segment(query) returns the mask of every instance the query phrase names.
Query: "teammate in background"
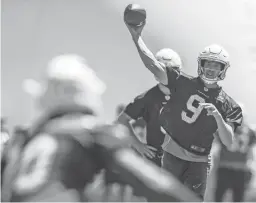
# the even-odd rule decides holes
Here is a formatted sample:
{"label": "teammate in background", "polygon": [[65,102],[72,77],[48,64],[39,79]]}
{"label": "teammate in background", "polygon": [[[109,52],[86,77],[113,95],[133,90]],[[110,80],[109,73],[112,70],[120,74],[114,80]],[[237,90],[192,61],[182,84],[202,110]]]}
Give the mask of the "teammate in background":
{"label": "teammate in background", "polygon": [[63,55],[53,59],[50,63],[46,76],[46,80],[36,98],[36,103],[40,108],[43,113],[35,123],[28,130],[29,138],[26,142],[21,152],[17,168],[17,173],[13,175],[10,187],[11,191],[10,199],[2,198],[6,201],[43,201],[47,202],[54,201],[87,201],[87,197],[84,196],[84,189],[88,183],[91,183],[96,174],[103,169],[113,171],[120,175],[122,181],[131,186],[138,195],[148,198],[154,197],[160,201],[198,201],[198,198],[190,191],[181,185],[174,177],[163,171],[149,161],[143,159],[135,154],[130,147],[130,137],[127,130],[124,126],[119,124],[113,125],[103,125],[99,120],[97,116],[102,111],[101,96],[104,90],[104,86],[102,82],[80,56],[72,55]]}
{"label": "teammate in background", "polygon": [[[256,161],[256,156],[252,153],[256,146],[256,133],[254,129],[247,123],[245,115],[242,125],[238,127],[235,132],[234,139],[232,145],[228,148],[225,146],[218,140],[215,141],[211,152],[211,165],[212,165],[207,183],[207,190],[205,194],[205,201],[217,201],[215,202],[227,201],[227,199],[224,199],[225,195],[228,190],[231,190],[232,198],[233,199],[228,201],[240,202],[243,201],[248,201],[247,191],[254,187],[250,184],[253,179],[251,177],[255,170],[253,166],[254,161]],[[245,112],[243,107],[244,114]]]}
{"label": "teammate in background", "polygon": [[242,110],[231,97],[226,94],[218,84],[219,81],[224,79],[228,68],[230,66],[228,53],[221,47],[217,45],[212,45],[205,48],[200,54],[198,58],[198,77],[190,77],[179,71],[167,68],[158,61],[142,40],[141,33],[146,22],[138,26],[126,24],[128,28],[142,60],[145,65],[153,74],[158,81],[169,88],[172,93],[172,97],[163,108],[159,120],[162,130],[169,138],[169,142],[164,148],[163,167],[176,176],[182,183],[186,185],[201,197],[204,196],[208,167],[208,157],[214,137],[217,136],[225,146],[230,147],[234,136],[233,130],[242,123]]}
{"label": "teammate in background", "polygon": [[[247,164],[249,169],[250,169],[251,173],[251,179],[248,185],[248,189],[245,193],[245,197],[244,201],[249,202],[256,202],[256,192],[255,194],[256,188],[256,142],[251,146],[249,154],[249,159]],[[256,124],[252,124],[254,125],[250,125],[251,129],[254,130],[254,134],[256,135]]]}
{"label": "teammate in background", "polygon": [[225,146],[221,144],[221,148],[219,156],[219,162],[217,172],[216,188],[214,201],[219,202],[223,201],[224,194],[229,189],[231,189],[234,202],[240,202],[244,201],[244,196],[247,189],[248,184],[250,181],[251,171],[247,164],[249,159],[250,150],[252,146],[256,143],[256,135],[254,131],[250,127],[245,124],[237,128],[235,133],[235,137],[234,141],[229,149]]}
{"label": "teammate in background", "polygon": [[[133,147],[142,155],[153,161],[153,162],[159,166],[161,166],[162,159],[163,153],[162,145],[164,141],[165,135],[160,129],[159,120],[159,115],[163,107],[171,97],[171,93],[169,89],[165,86],[160,83],[159,84],[146,91],[146,92],[136,97],[133,102],[129,103],[126,107],[122,114],[118,118],[118,122],[123,124],[127,126],[134,138],[134,142]],[[182,65],[181,60],[178,54],[171,49],[165,48],[157,52],[156,58],[160,63],[164,64],[166,68],[180,70]],[[137,137],[130,123],[135,120],[140,120],[138,119],[143,119],[146,123],[146,143],[142,143]]]}

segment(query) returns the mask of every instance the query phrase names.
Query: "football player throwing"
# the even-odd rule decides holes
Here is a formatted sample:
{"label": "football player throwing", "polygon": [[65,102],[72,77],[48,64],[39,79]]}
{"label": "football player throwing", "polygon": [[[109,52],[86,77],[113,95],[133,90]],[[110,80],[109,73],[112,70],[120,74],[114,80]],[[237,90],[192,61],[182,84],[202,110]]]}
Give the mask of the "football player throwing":
{"label": "football player throwing", "polygon": [[211,45],[206,47],[198,56],[198,77],[193,77],[186,75],[180,71],[169,69],[159,62],[145,44],[141,36],[141,33],[146,22],[141,25],[137,26],[126,24],[128,28],[142,60],[144,64],[153,74],[158,81],[169,88],[172,93],[172,97],[164,107],[159,119],[162,131],[166,134],[167,143],[164,147],[163,167],[175,175],[182,182],[202,197],[204,195],[208,166],[208,157],[214,137],[218,136],[223,144],[227,147],[231,145],[234,135],[233,130],[242,122],[242,111],[238,104],[218,85],[218,81],[223,80],[230,65],[228,53],[220,45]]}

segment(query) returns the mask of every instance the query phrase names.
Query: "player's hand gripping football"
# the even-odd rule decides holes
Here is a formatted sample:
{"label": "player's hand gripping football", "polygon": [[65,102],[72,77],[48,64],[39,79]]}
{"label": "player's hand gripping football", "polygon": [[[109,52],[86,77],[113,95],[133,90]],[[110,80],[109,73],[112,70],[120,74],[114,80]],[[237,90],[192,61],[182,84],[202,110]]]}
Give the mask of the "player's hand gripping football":
{"label": "player's hand gripping football", "polygon": [[124,21],[133,38],[137,38],[140,36],[143,29],[146,23],[146,10],[139,5],[135,4],[130,4],[125,8],[124,15]]}
{"label": "player's hand gripping football", "polygon": [[129,24],[124,20],[125,23],[129,31],[133,38],[137,38],[141,36],[142,31],[146,23],[146,22],[145,20],[142,24],[138,25],[135,25]]}
{"label": "player's hand gripping football", "polygon": [[219,118],[221,115],[215,106],[211,103],[199,103],[201,107],[202,107],[207,110],[207,115],[209,116],[211,115],[215,117],[215,118]]}

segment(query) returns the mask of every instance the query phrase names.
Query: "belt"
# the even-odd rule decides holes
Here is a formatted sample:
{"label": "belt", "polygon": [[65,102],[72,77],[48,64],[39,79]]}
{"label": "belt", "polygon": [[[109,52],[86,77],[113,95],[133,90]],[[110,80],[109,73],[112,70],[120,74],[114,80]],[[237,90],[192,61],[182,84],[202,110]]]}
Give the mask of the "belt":
{"label": "belt", "polygon": [[158,149],[156,153],[156,157],[158,158],[162,158],[163,156],[163,152],[164,154],[163,149]]}

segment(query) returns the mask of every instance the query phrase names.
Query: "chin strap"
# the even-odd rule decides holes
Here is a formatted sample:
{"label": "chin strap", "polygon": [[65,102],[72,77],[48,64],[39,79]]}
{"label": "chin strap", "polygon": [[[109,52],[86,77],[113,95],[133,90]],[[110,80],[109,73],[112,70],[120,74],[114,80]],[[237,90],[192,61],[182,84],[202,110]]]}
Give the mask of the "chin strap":
{"label": "chin strap", "polygon": [[210,80],[206,78],[202,75],[201,78],[205,83],[209,84],[213,84],[219,81],[217,80]]}

